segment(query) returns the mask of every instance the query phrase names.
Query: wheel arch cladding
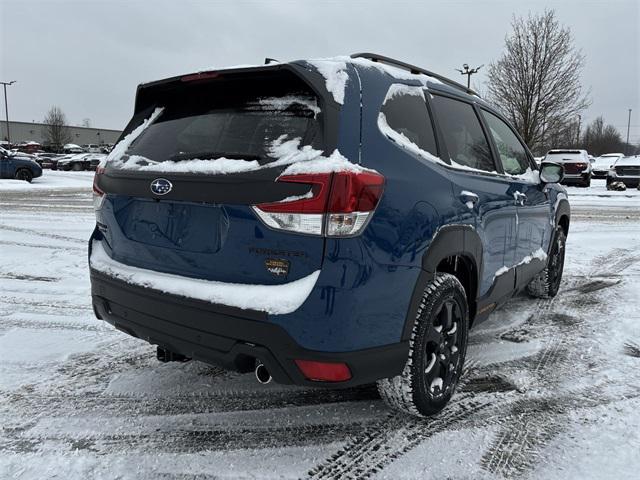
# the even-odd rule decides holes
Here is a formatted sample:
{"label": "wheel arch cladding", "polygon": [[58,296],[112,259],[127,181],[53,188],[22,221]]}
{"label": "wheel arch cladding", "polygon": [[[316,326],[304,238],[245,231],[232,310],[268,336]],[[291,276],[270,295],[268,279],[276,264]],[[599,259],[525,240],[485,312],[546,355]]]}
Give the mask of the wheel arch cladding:
{"label": "wheel arch cladding", "polygon": [[570,205],[567,199],[564,198],[559,200],[556,207],[555,216],[555,221],[556,225],[560,225],[564,232],[565,236],[569,235],[568,234],[570,223]]}
{"label": "wheel arch cladding", "polygon": [[469,310],[470,325],[476,314],[479,280],[481,272],[483,250],[481,240],[474,228],[468,225],[449,225],[438,230],[422,258],[422,270],[415,285],[404,326],[402,340],[410,338],[416,313],[426,285],[435,278],[437,272],[450,273],[457,277],[465,288]]}

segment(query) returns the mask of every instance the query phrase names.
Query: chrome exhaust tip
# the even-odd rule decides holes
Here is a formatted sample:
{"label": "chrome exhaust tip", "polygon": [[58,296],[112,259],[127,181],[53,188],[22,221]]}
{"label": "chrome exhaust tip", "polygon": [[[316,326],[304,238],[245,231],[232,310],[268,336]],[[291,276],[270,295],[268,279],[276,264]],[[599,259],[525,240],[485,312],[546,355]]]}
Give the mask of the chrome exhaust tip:
{"label": "chrome exhaust tip", "polygon": [[272,378],[266,366],[259,362],[255,369],[255,376],[258,382],[262,384],[267,384],[271,382]]}

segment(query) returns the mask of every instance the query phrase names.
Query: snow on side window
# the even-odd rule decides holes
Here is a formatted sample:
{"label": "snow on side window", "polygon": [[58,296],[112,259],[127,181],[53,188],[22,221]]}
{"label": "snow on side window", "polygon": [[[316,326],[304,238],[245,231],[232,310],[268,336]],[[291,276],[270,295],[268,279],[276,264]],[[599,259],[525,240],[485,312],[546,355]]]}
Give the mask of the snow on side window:
{"label": "snow on side window", "polygon": [[400,146],[433,161],[442,162],[437,156],[437,150],[434,132],[430,116],[427,107],[422,87],[414,87],[402,84],[394,84],[389,89],[378,117],[378,125],[381,131]]}

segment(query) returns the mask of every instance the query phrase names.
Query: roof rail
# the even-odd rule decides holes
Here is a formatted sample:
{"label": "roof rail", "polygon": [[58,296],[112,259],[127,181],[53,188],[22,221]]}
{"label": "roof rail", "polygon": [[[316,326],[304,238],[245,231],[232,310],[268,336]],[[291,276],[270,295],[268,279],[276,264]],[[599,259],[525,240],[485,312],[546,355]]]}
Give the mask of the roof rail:
{"label": "roof rail", "polygon": [[473,90],[461,84],[441,75],[414,65],[388,57],[373,53],[362,52],[364,53],[356,53],[351,55],[351,58],[363,58],[371,60],[371,61],[384,63],[405,69],[415,74],[421,73],[432,77],[448,85],[461,90],[465,92],[479,97],[479,94]]}

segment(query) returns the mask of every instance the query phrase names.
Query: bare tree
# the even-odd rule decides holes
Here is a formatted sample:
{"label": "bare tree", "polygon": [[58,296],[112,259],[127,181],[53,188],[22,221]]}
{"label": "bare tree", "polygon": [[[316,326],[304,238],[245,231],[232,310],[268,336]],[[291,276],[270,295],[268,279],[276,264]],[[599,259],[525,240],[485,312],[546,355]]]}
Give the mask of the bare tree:
{"label": "bare tree", "polygon": [[511,34],[505,38],[505,51],[499,59],[488,66],[488,96],[512,122],[531,149],[540,149],[549,144],[550,139],[568,130],[579,113],[589,106],[588,95],[583,92],[580,80],[585,58],[574,46],[570,30],[560,25],[551,9],[541,14],[524,17],[513,17]]}
{"label": "bare tree", "polygon": [[66,116],[60,108],[56,106],[52,106],[47,113],[43,122],[45,124],[43,133],[46,143],[52,146],[58,147],[58,148],[71,141],[72,137],[69,129],[67,125]]}
{"label": "bare tree", "polygon": [[600,116],[593,121],[587,128],[584,135],[584,146],[592,155],[601,155],[605,153],[609,153],[623,151],[625,145],[621,135],[613,125],[606,125],[602,116]]}

